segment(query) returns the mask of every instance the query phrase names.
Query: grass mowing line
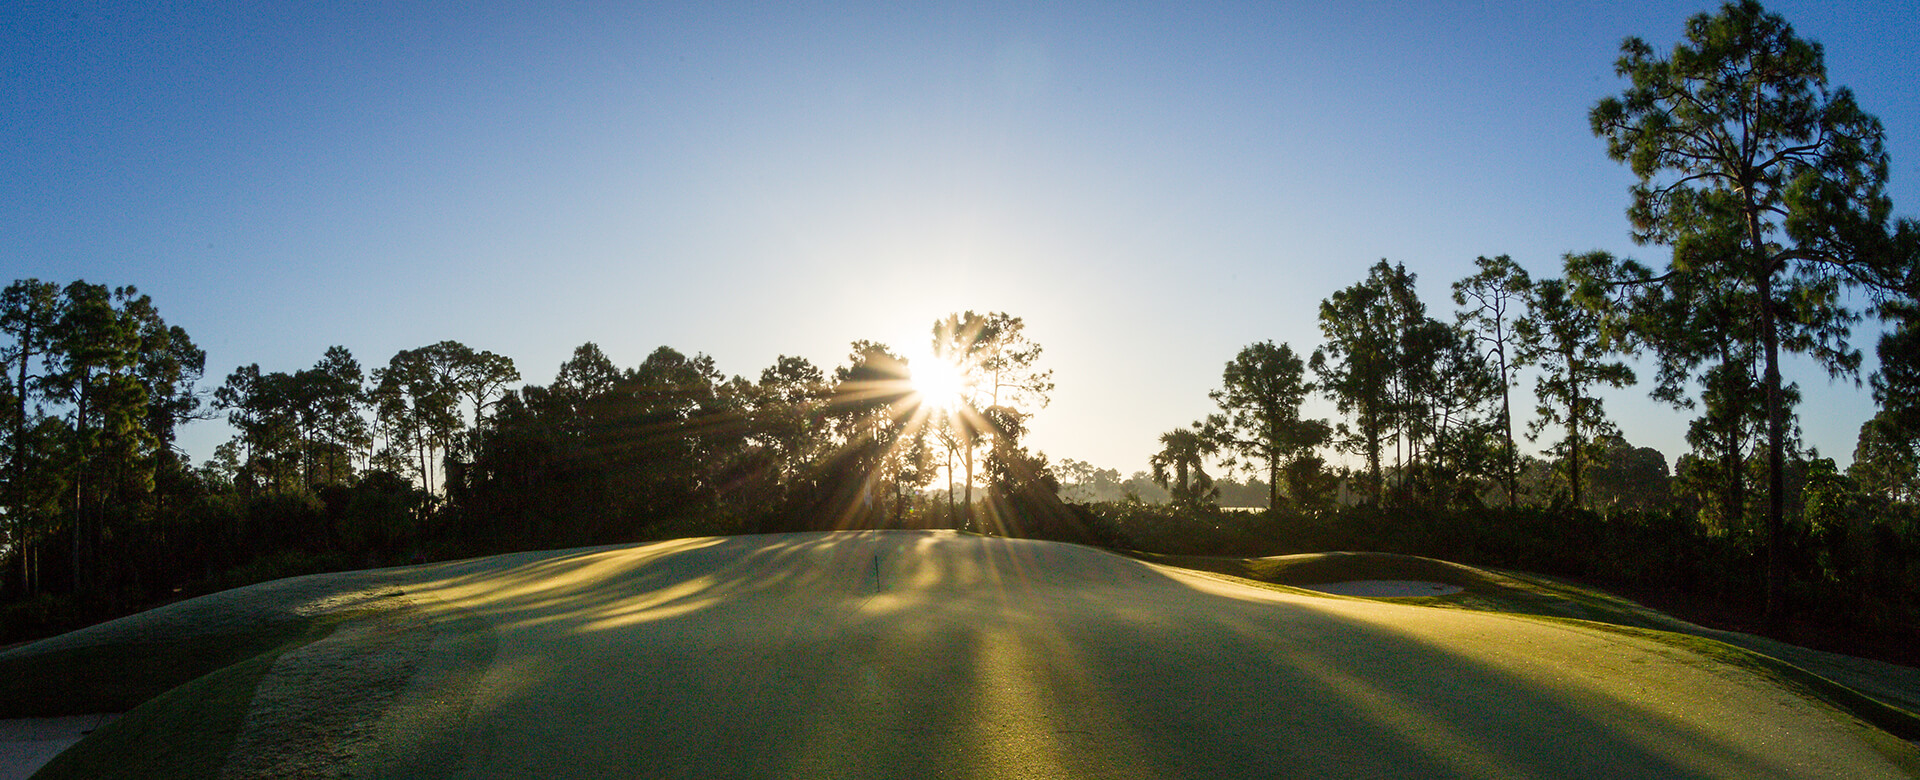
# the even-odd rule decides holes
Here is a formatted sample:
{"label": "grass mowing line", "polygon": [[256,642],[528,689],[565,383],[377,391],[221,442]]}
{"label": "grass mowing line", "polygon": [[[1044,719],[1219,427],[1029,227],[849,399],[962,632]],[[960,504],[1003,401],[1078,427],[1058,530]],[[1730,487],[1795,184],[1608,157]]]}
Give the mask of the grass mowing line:
{"label": "grass mowing line", "polygon": [[205,635],[164,642],[136,642],[71,648],[30,655],[0,657],[0,718],[45,717],[106,712],[126,712],[155,697],[202,676],[304,639],[314,627],[302,621],[282,621],[250,633]]}
{"label": "grass mowing line", "polygon": [[[33,776],[37,780],[81,780],[119,777],[176,780],[217,777],[245,720],[256,688],[283,653],[326,637],[340,624],[356,614],[328,615],[298,627],[292,638],[251,657],[204,674],[133,707],[124,717],[103,727],[60,754]],[[130,674],[148,668],[140,663],[125,667]]]}

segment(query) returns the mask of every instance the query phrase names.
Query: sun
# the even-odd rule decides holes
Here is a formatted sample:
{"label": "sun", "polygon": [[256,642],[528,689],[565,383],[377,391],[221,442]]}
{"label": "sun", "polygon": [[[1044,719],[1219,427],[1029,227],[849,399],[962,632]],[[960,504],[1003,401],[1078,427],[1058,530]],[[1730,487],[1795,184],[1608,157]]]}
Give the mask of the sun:
{"label": "sun", "polygon": [[929,356],[910,362],[910,381],[914,390],[921,398],[923,402],[939,410],[951,411],[961,406],[966,388],[966,381],[961,371],[949,361]]}

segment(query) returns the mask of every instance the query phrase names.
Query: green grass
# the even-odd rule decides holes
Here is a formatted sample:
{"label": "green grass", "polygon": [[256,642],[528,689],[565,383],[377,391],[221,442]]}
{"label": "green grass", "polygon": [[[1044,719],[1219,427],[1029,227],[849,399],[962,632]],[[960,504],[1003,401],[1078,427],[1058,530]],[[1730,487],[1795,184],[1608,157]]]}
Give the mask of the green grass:
{"label": "green grass", "polygon": [[210,673],[245,661],[295,641],[312,631],[313,625],[284,621],[245,634],[209,634],[162,642],[141,642],[72,648],[31,655],[0,657],[0,717],[40,717],[128,711],[161,694]]}
{"label": "green grass", "polygon": [[[1433,581],[1462,587],[1460,594],[1390,599],[1396,603],[1442,608],[1505,613],[1531,619],[1573,622],[1592,628],[1649,639],[1752,672],[1806,698],[1827,705],[1901,740],[1920,741],[1920,715],[1887,703],[1788,661],[1702,633],[1706,630],[1614,595],[1544,576],[1484,569],[1414,556],[1371,553],[1325,553],[1246,559],[1136,553],[1142,560],[1232,576],[1259,583],[1291,587],[1355,580],[1398,579]],[[1881,748],[1905,768],[1919,772],[1911,744],[1888,744]],[[1773,644],[1764,639],[1724,634],[1763,647]],[[1832,662],[1826,666],[1836,672],[1845,672]]]}
{"label": "green grass", "polygon": [[[85,670],[92,685],[78,685],[64,692],[77,700],[104,706],[81,712],[128,712],[62,753],[33,776],[37,780],[84,780],[90,778],[135,777],[166,780],[217,777],[239,732],[259,682],[283,653],[323,638],[343,622],[365,612],[335,614],[298,623],[284,623],[247,635],[210,635],[174,642],[83,648],[31,659],[36,663],[52,661],[66,670]],[[20,686],[46,709],[75,709],[55,703],[61,692],[42,685]],[[193,675],[180,683],[167,684],[185,675]],[[129,756],[140,756],[138,763],[129,763]],[[146,693],[164,685],[158,694]]]}
{"label": "green grass", "polygon": [[1656,641],[1694,653],[1717,662],[1746,670],[1809,699],[1820,701],[1904,740],[1920,741],[1920,717],[1881,702],[1838,683],[1776,658],[1715,639],[1676,632],[1580,621],[1583,625],[1612,632]]}
{"label": "green grass", "polygon": [[209,673],[150,700],[61,753],[32,777],[36,780],[74,780],[134,776],[164,780],[217,777],[242,726],[255,689],[281,653],[297,644],[291,644]]}
{"label": "green grass", "polygon": [[1395,554],[1338,552],[1249,559],[1139,554],[1143,560],[1293,587],[1356,580],[1398,579],[1428,581],[1460,586],[1464,590],[1456,594],[1392,599],[1397,603],[1450,608],[1569,618],[1637,627],[1671,630],[1685,624],[1625,599],[1542,576],[1489,570],[1428,558]]}
{"label": "green grass", "polygon": [[[133,641],[0,657],[0,717],[129,711],[126,717],[103,728],[54,760],[36,778],[80,778],[126,776],[177,778],[216,776],[231,750],[260,681],[283,653],[327,636],[341,623],[366,617],[377,609],[352,608],[315,617],[272,621],[164,640]],[[1910,741],[1920,740],[1920,716],[1875,698],[1876,688],[1846,675],[1841,663],[1754,638],[1707,631],[1610,594],[1542,576],[1485,569],[1411,556],[1358,553],[1330,553],[1246,559],[1138,554],[1144,560],[1229,576],[1276,589],[1346,580],[1403,579],[1443,582],[1464,588],[1457,594],[1390,600],[1435,608],[1498,612],[1536,620],[1572,623],[1661,643],[1714,662],[1740,667],[1857,720],[1875,747],[1901,767],[1920,776],[1920,753]],[[474,626],[459,656],[463,668],[445,672],[448,686],[484,671],[491,657],[490,632]],[[413,745],[409,751],[440,757],[444,746]],[[415,719],[424,723],[448,716],[448,712],[422,710]],[[1909,678],[1896,676],[1887,685],[1909,687]]]}

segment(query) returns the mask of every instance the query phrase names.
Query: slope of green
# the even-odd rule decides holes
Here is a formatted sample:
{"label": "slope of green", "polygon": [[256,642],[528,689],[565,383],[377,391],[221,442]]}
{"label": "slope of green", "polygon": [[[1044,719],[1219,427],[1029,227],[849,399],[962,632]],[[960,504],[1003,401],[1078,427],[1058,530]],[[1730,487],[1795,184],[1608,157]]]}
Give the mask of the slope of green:
{"label": "slope of green", "polygon": [[1290,555],[1251,559],[1135,554],[1146,560],[1270,584],[1294,587],[1353,580],[1403,579],[1439,582],[1464,588],[1457,594],[1390,599],[1395,603],[1590,622],[1604,628],[1662,641],[1758,673],[1798,692],[1827,703],[1906,740],[1920,739],[1920,670],[1797,647],[1761,637],[1694,625],[1612,594],[1541,575],[1486,569],[1414,556],[1373,553],[1338,552]]}
{"label": "slope of green", "polygon": [[[1420,559],[1352,554],[1200,563],[1229,577],[1148,564],[1073,545],[939,533],[852,532],[717,538],[527,554],[266,584],[106,625],[0,656],[30,672],[33,659],[63,659],[79,688],[119,673],[160,681],[183,664],[130,649],[162,635],[206,643],[240,625],[305,625],[305,633],[156,697],[64,755],[43,777],[189,777],[267,766],[296,775],[331,765],[372,777],[921,777],[1491,776],[1567,777],[1913,776],[1916,747],[1897,738],[1912,717],[1776,658],[1656,627],[1663,616],[1568,584]],[[357,662],[284,669],[324,647],[377,653],[383,604],[413,603],[408,625],[432,624],[401,684],[383,684],[342,739],[277,740],[255,716],[278,706],[280,723],[313,723],[265,691],[306,674],[330,696],[354,690]],[[1416,600],[1454,610],[1308,593],[1237,578],[1240,572],[1301,584],[1346,579],[1427,579],[1462,585],[1462,595]]]}

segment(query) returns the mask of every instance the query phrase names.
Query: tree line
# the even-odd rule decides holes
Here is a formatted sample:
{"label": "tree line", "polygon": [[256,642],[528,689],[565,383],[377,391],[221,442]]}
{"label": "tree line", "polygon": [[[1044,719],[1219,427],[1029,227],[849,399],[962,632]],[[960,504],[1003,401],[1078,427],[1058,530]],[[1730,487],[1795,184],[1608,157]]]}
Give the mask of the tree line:
{"label": "tree line", "polygon": [[[1627,211],[1635,242],[1671,252],[1661,268],[1602,252],[1567,253],[1557,278],[1534,279],[1508,256],[1477,258],[1475,273],[1452,284],[1453,321],[1430,317],[1404,264],[1377,263],[1362,281],[1332,294],[1319,305],[1323,344],[1305,356],[1283,342],[1250,344],[1226,366],[1214,416],[1164,434],[1151,466],[1176,503],[1199,507],[1211,499],[1207,457],[1266,475],[1271,507],[1310,512],[1330,506],[1340,491],[1366,505],[1447,509],[1523,503],[1523,474],[1540,469],[1519,454],[1512,420],[1519,371],[1531,371],[1535,414],[1524,435],[1548,438],[1552,480],[1531,499],[1584,510],[1595,452],[1622,444],[1597,393],[1637,382],[1624,357],[1641,357],[1653,366],[1652,396],[1693,415],[1686,437],[1692,450],[1677,462],[1677,490],[1698,506],[1691,519],[1715,533],[1752,533],[1763,565],[1766,614],[1779,616],[1809,523],[1847,523],[1855,545],[1898,547],[1890,538],[1912,539],[1913,464],[1920,437],[1920,221],[1891,218],[1883,129],[1845,87],[1828,87],[1820,45],[1798,38],[1783,18],[1748,0],[1692,17],[1671,54],[1661,55],[1637,37],[1625,41],[1615,70],[1630,86],[1592,107],[1589,128],[1636,177]],[[1830,460],[1808,458],[1794,423],[1799,388],[1782,376],[1782,356],[1800,353],[1833,378],[1858,379],[1862,356],[1848,338],[1863,314],[1885,323],[1871,388],[1881,411],[1862,428],[1853,467],[1841,475]],[[1332,478],[1319,456],[1322,447],[1350,454],[1365,463],[1343,480]],[[1334,400],[1342,421],[1302,419],[1299,407],[1314,392]]]}
{"label": "tree line", "polygon": [[[1637,177],[1628,212],[1637,242],[1671,252],[1660,268],[1602,253],[1568,253],[1556,278],[1534,279],[1509,257],[1478,258],[1473,274],[1452,284],[1453,317],[1431,316],[1405,266],[1382,261],[1320,303],[1321,344],[1306,353],[1272,341],[1248,345],[1225,366],[1213,416],[1164,434],[1146,480],[1167,493],[1178,514],[1129,527],[1132,509],[1065,505],[1059,494],[1108,477],[1079,461],[1054,465],[1021,443],[1029,418],[1047,405],[1054,383],[1020,317],[955,312],[929,327],[929,364],[956,377],[940,399],[917,388],[909,361],[886,345],[858,340],[832,370],[784,355],[754,377],[723,375],[711,357],[663,347],[623,369],[591,343],[579,346],[547,385],[525,383],[512,359],[450,341],[402,351],[369,372],[342,346],[292,374],[242,365],[204,394],[205,354],[135,289],[16,280],[0,300],[5,491],[0,492],[8,625],[55,626],[185,592],[310,570],[686,534],[829,528],[940,526],[1137,545],[1151,537],[1192,547],[1214,538],[1318,539],[1553,564],[1629,557],[1582,550],[1597,535],[1634,545],[1686,538],[1734,571],[1741,550],[1757,555],[1767,613],[1782,614],[1788,587],[1820,569],[1910,585],[1920,581],[1914,506],[1920,450],[1920,223],[1890,218],[1883,133],[1844,88],[1828,88],[1818,48],[1753,2],[1694,17],[1669,57],[1629,38],[1616,70],[1631,86],[1593,107],[1589,127]],[[1861,360],[1849,330],[1863,313],[1887,323],[1871,385],[1880,405],[1846,474],[1801,450],[1792,421],[1798,390],[1780,374],[1781,353],[1803,353],[1836,377],[1857,376]],[[1672,479],[1609,423],[1597,390],[1635,383],[1626,355],[1651,362],[1654,396],[1695,415]],[[1213,516],[1212,459],[1265,488],[1266,514],[1232,522]],[[223,414],[237,434],[197,468],[173,444],[178,425]],[[1678,494],[1695,498],[1657,520],[1596,527],[1594,491],[1645,508]],[[1535,415],[1525,431],[1515,431],[1516,387],[1530,374]],[[1316,393],[1332,399],[1341,420],[1305,419],[1301,404]],[[1546,459],[1522,455],[1518,437],[1547,440]],[[1359,524],[1368,534],[1301,533]],[[1354,457],[1360,468],[1330,468],[1333,453]]]}
{"label": "tree line", "polygon": [[[1046,403],[1053,384],[1020,317],[962,312],[936,320],[928,330],[932,358],[956,378],[938,403],[915,388],[908,360],[884,344],[858,340],[830,372],[801,357],[781,356],[755,378],[723,375],[709,356],[660,347],[632,368],[620,368],[593,342],[579,346],[547,385],[524,383],[513,359],[451,340],[399,352],[368,372],[346,346],[332,346],[309,368],[286,372],[241,365],[209,392],[201,388],[206,356],[135,289],[26,279],[9,284],[0,300],[0,355],[6,369],[3,463],[7,486],[0,498],[0,591],[9,603],[8,633],[129,609],[172,594],[297,573],[532,548],[608,543],[686,534],[915,526],[999,529],[1023,507],[1062,512],[1050,466],[1020,443],[1028,417]],[[223,414],[235,434],[197,467],[174,444],[177,426]],[[943,472],[949,482],[942,498],[928,490]]]}

